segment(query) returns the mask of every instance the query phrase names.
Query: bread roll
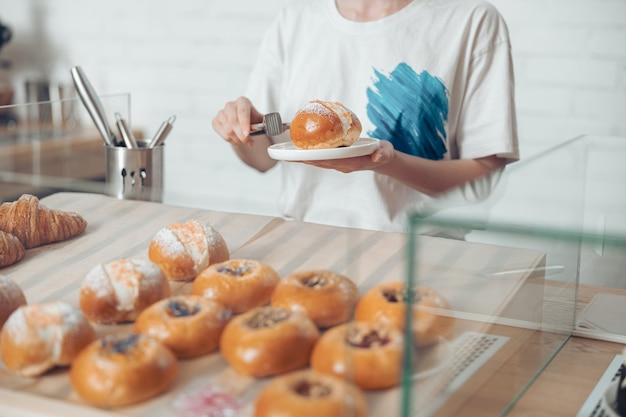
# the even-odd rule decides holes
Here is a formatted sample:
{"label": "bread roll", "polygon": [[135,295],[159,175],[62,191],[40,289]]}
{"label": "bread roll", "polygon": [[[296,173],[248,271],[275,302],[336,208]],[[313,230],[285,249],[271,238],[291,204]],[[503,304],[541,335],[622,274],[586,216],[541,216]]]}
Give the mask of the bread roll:
{"label": "bread roll", "polygon": [[271,304],[274,306],[302,312],[309,316],[318,327],[326,328],[343,323],[351,319],[359,297],[358,287],[347,277],[329,270],[308,270],[293,273],[283,278],[277,286],[272,295]]}
{"label": "bread roll", "polygon": [[25,296],[20,286],[8,277],[0,274],[0,331],[8,318],[18,307],[19,307],[27,304]]}
{"label": "bread roll", "polygon": [[316,371],[341,377],[353,382],[361,388],[367,390],[374,390],[390,388],[399,384],[401,378],[404,344],[404,337],[400,330],[390,325],[382,323],[352,321],[329,329],[322,335],[313,350],[311,357],[311,367]]}
{"label": "bread roll", "polygon": [[166,346],[171,349],[178,358],[192,358],[200,356],[216,351],[219,346],[219,339],[224,328],[233,313],[220,303],[203,297],[192,295],[180,295],[167,298],[157,302],[146,309],[140,314],[134,325],[135,333],[142,333],[160,341]]}
{"label": "bread roll", "polygon": [[315,325],[306,315],[289,311],[285,309],[267,306],[255,308],[232,319],[224,329],[220,342],[221,353],[232,368],[241,373],[255,377],[263,377],[276,375],[302,368],[308,364],[311,351],[319,336],[319,331]]}
{"label": "bread roll", "polygon": [[28,377],[40,375],[57,366],[68,366],[83,348],[95,339],[96,335],[92,326],[80,311],[67,303],[59,301],[29,305],[18,307],[6,322],[0,337],[0,352],[5,365],[9,370],[17,374]]}
{"label": "bread roll", "polygon": [[[418,286],[415,290],[412,321],[414,340],[417,347],[428,346],[438,342],[440,338],[449,336],[454,324],[454,318],[448,315],[442,315],[443,310],[448,310],[449,306],[446,300],[436,291],[428,287]],[[402,330],[405,328],[406,316],[406,292],[404,282],[398,281],[380,283],[372,288],[362,296],[355,310],[355,319],[365,321],[378,321],[388,323]]]}
{"label": "bread roll", "polygon": [[367,417],[367,401],[362,391],[351,383],[335,376],[324,374],[311,370],[301,370],[292,372],[274,379],[262,389],[256,400],[254,417],[273,417],[286,416],[309,417]]}
{"label": "bread roll", "polygon": [[245,259],[232,259],[209,266],[198,275],[192,285],[192,293],[214,300],[224,305],[235,313],[240,314],[253,308],[269,304],[272,292],[280,281],[280,275],[270,266],[257,260]]}
{"label": "bread roll", "polygon": [[104,324],[118,323],[134,321],[143,310],[154,303],[169,296],[171,291],[169,282],[159,267],[146,259],[122,259],[97,265],[90,270],[83,281],[79,295],[80,307],[89,320],[95,323]]}
{"label": "bread roll", "polygon": [[171,386],[177,377],[179,365],[173,353],[160,342],[147,336],[139,334],[132,335],[116,335],[97,340],[93,342],[81,352],[72,365],[70,371],[70,381],[73,388],[80,397],[89,403],[102,407],[114,407],[136,403],[149,399],[163,392]]}
{"label": "bread roll", "polygon": [[297,149],[323,149],[350,146],[359,139],[362,129],[361,122],[355,114],[341,103],[317,100],[313,100],[304,105],[295,115],[290,125],[290,133],[291,141]]}
{"label": "bread roll", "polygon": [[221,234],[209,224],[192,219],[184,223],[174,223],[158,231],[153,237],[150,243],[148,253],[149,259],[161,268],[169,280],[178,281],[185,281],[192,280],[203,270],[212,264],[229,260],[229,251],[226,243]]}

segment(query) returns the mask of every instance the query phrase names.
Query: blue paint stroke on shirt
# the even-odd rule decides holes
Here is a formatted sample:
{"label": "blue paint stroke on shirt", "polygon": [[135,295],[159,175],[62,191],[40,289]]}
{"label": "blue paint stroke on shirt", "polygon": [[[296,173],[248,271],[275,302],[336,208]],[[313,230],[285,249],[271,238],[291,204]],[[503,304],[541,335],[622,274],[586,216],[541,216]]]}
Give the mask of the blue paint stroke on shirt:
{"label": "blue paint stroke on shirt", "polygon": [[367,112],[369,118],[376,128],[367,133],[372,137],[388,140],[393,144],[395,149],[405,153],[434,160],[442,159],[446,151],[446,132],[445,127],[448,117],[448,92],[442,81],[425,71],[418,74],[409,66],[405,63],[401,63],[387,76],[374,69],[376,79],[372,87],[367,90],[368,103]]}

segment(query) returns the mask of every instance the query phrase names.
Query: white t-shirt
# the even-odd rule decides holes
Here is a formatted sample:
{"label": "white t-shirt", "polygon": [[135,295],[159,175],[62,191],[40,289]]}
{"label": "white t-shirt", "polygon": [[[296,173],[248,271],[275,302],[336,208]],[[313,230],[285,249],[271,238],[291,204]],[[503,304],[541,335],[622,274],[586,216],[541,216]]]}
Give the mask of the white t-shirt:
{"label": "white t-shirt", "polygon": [[[264,113],[278,111],[286,122],[308,101],[316,99],[341,102],[358,116],[363,126],[362,135],[391,141],[397,150],[430,159],[470,159],[496,154],[511,161],[519,159],[514,98],[514,81],[508,29],[500,14],[492,5],[481,0],[415,0],[397,13],[373,22],[356,22],[345,19],[336,9],[334,0],[306,0],[292,2],[282,11],[263,39],[246,94],[258,110]],[[438,202],[391,178],[369,171],[346,174],[292,162],[280,162],[283,181],[279,204],[284,216],[302,221],[385,231],[406,232],[409,213],[427,214]],[[460,192],[465,201],[481,197],[472,192]],[[288,133],[276,140],[289,141]]]}

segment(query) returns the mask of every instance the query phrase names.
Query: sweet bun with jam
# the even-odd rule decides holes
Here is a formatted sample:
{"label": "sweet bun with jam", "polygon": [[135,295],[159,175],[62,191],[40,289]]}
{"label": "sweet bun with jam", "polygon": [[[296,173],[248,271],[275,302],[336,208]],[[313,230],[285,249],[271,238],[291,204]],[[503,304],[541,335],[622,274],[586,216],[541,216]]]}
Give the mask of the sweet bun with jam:
{"label": "sweet bun with jam", "polygon": [[[416,346],[420,347],[432,345],[449,335],[452,330],[455,320],[451,315],[441,314],[450,309],[448,303],[441,294],[431,288],[423,286],[417,286],[414,291],[414,298],[412,320],[413,333]],[[363,295],[356,306],[355,315],[356,320],[388,323],[402,330],[404,330],[407,304],[407,295],[405,283],[401,281],[390,281],[381,283],[373,287]]]}
{"label": "sweet bun with jam", "polygon": [[216,351],[219,347],[219,340],[224,327],[232,316],[232,312],[220,303],[203,297],[192,295],[177,295],[159,301],[144,310],[135,321],[134,328],[135,333],[143,333],[160,341],[174,352],[178,358],[195,358]]}
{"label": "sweet bun with jam", "polygon": [[355,385],[341,378],[307,369],[292,372],[275,378],[264,387],[256,399],[254,417],[270,417],[287,416],[310,417],[342,417],[346,416],[359,417],[367,417],[367,403],[364,393]]}
{"label": "sweet bun with jam", "polygon": [[123,335],[117,334],[96,340],[83,349],[73,363],[70,370],[70,382],[73,388],[82,399],[93,405],[101,407],[116,407],[140,402],[152,398],[168,389],[174,382],[178,374],[179,364],[174,354],[159,341],[142,334]]}
{"label": "sweet bun with jam", "polygon": [[292,273],[284,277],[276,287],[272,295],[271,305],[305,313],[321,328],[328,328],[345,322],[352,318],[354,310],[359,298],[359,291],[355,283],[347,277],[330,270],[306,270]]}

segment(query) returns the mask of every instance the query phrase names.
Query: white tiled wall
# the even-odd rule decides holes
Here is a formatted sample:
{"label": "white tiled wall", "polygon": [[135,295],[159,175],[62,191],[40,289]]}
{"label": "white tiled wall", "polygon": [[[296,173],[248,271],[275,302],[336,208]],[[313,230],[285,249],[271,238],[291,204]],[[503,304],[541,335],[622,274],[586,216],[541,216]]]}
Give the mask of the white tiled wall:
{"label": "white tiled wall", "polygon": [[[291,0],[81,0],[0,0],[0,21],[12,27],[14,38],[1,52],[0,57],[12,60],[12,70],[0,70],[0,81],[11,81],[18,90],[16,100],[23,99],[22,87],[25,80],[41,78],[69,83],[69,68],[74,65],[81,65],[100,94],[132,93],[132,124],[151,135],[165,119],[174,114],[178,117],[166,147],[165,202],[216,209],[276,214],[274,204],[279,184],[277,172],[259,174],[240,163],[213,131],[209,122],[223,103],[241,94],[261,35],[277,11]],[[579,134],[626,136],[626,0],[492,0],[508,21],[513,41],[517,81],[517,97],[522,156],[526,157]]]}

